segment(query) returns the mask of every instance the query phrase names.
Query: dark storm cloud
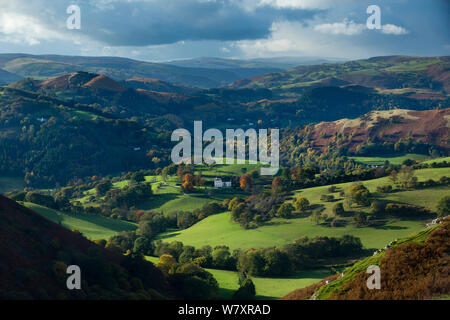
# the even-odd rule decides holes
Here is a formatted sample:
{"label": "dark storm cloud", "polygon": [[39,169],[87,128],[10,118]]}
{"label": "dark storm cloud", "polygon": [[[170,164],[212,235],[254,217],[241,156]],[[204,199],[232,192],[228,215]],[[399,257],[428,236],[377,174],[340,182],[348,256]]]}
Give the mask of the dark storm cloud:
{"label": "dark storm cloud", "polygon": [[284,8],[278,8],[268,5],[256,5],[258,1],[249,0],[245,1],[231,0],[147,0],[125,1],[120,0],[74,1],[15,0],[12,7],[28,13],[37,18],[50,29],[63,28],[67,15],[65,11],[68,5],[75,4],[81,8],[82,26],[79,32],[91,39],[113,46],[139,46],[169,44],[181,41],[200,40],[218,40],[223,41],[248,40],[264,38],[270,34],[270,27],[274,21],[283,20],[294,20],[299,21],[313,16],[316,11]]}
{"label": "dark storm cloud", "polygon": [[311,16],[312,12],[298,11],[293,15],[292,10],[276,10],[270,7],[260,7],[250,11],[245,9],[236,1],[225,0],[211,1],[177,0],[157,0],[152,2],[116,3],[112,7],[100,10],[84,9],[85,20],[84,24],[85,30],[94,39],[116,46],[136,46],[168,44],[180,41],[199,40],[219,40],[223,41],[257,39],[264,38],[269,35],[272,22],[281,19],[300,19]]}

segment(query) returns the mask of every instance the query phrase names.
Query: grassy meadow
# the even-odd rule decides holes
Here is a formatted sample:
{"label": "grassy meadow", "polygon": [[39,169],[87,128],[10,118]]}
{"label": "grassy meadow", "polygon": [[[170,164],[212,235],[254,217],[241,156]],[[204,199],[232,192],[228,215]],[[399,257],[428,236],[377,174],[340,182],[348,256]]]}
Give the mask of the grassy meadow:
{"label": "grassy meadow", "polygon": [[[361,163],[369,165],[384,165],[387,160],[390,164],[399,165],[401,165],[404,161],[408,159],[415,160],[419,162],[422,162],[430,158],[429,157],[429,156],[418,154],[407,154],[398,156],[387,157],[389,156],[381,157],[348,157],[359,163]],[[432,162],[436,162],[434,161],[432,160]]]}
{"label": "grassy meadow", "polygon": [[[231,249],[244,248],[251,248],[281,246],[303,236],[313,237],[320,236],[338,237],[348,234],[360,237],[365,248],[379,248],[396,238],[405,237],[422,229],[431,216],[422,219],[406,220],[391,217],[384,226],[360,228],[351,223],[341,227],[331,227],[324,225],[316,225],[311,219],[308,213],[301,215],[297,218],[291,219],[276,218],[265,225],[255,229],[246,230],[232,221],[229,212],[219,214],[208,217],[189,228],[181,231],[177,230],[160,235],[160,239],[167,241],[180,241],[187,245],[198,247],[208,244],[212,246],[221,245],[228,245]],[[376,194],[376,187],[381,185],[392,184],[387,176],[382,178],[362,182],[374,194],[375,198],[418,205],[434,210],[438,201],[450,192],[450,186],[444,186],[420,190],[402,191],[386,194]],[[337,200],[333,202],[325,202],[319,199],[322,194],[328,194],[328,186],[317,187],[296,191],[293,198],[300,196],[308,198],[314,209],[333,217],[332,208],[335,203],[342,200],[339,196],[339,190],[345,190],[354,183],[350,183],[336,184],[337,192],[333,194]],[[420,182],[431,178],[438,179],[442,176],[450,176],[450,168],[441,168],[439,169],[425,169],[415,171]],[[368,211],[370,208],[357,208]]]}
{"label": "grassy meadow", "polygon": [[[331,274],[329,270],[321,269],[316,270],[308,270],[289,277],[276,277],[272,278],[262,277],[252,277],[252,280],[255,286],[257,299],[276,299],[282,297],[292,291],[301,288],[305,287],[317,282]],[[206,270],[211,273],[218,282],[219,286],[219,294],[222,299],[231,299],[234,292],[239,288],[238,277],[238,273],[233,271],[212,269],[206,268]],[[147,260],[158,264],[159,258],[157,257],[146,257]]]}
{"label": "grassy meadow", "polygon": [[101,216],[80,214],[74,215],[47,208],[33,203],[24,202],[23,205],[42,215],[42,216],[71,230],[76,229],[80,231],[84,236],[91,240],[104,239],[108,239],[122,231],[136,230],[137,224],[131,222],[113,219]]}

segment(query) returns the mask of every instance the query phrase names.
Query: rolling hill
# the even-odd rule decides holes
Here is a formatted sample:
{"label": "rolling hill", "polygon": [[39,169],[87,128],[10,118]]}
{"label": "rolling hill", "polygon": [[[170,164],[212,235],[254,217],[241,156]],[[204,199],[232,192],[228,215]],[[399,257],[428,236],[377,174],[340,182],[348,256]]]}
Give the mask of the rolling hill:
{"label": "rolling hill", "polygon": [[173,93],[181,93],[188,94],[193,93],[199,90],[199,88],[189,87],[190,86],[179,85],[153,78],[142,78],[134,77],[129,79],[123,80],[122,83],[128,87],[135,89],[141,89],[151,91]]}
{"label": "rolling hill", "polygon": [[6,85],[12,82],[14,82],[19,80],[22,78],[19,76],[2,69],[0,69],[0,85]]}
{"label": "rolling hill", "polygon": [[420,141],[430,145],[437,146],[449,152],[450,148],[449,142],[450,136],[450,109],[420,111],[416,111],[401,109],[395,110],[373,111],[356,119],[343,119],[333,122],[324,122],[314,125],[310,137],[313,142],[311,147],[320,149],[322,151],[331,144],[336,143],[339,135],[347,137],[346,142],[339,143],[339,148],[345,147],[350,152],[356,152],[358,146],[371,140],[377,140],[377,143],[395,143],[401,139],[412,138],[416,141]]}
{"label": "rolling hill", "polygon": [[433,155],[433,157],[449,155],[450,149],[449,141],[450,127],[449,123],[450,109],[441,109],[418,111],[399,109],[392,110],[373,111],[355,119],[346,118],[331,122],[321,122],[287,130],[282,138],[280,151],[282,159],[289,163],[307,163],[312,156],[324,157],[333,154],[343,156],[349,156],[358,162],[358,157],[382,157],[386,158],[408,154],[419,154],[423,157]]}
{"label": "rolling hill", "polygon": [[52,185],[58,182],[65,184],[69,179],[95,174],[105,174],[124,170],[142,168],[148,166],[150,161],[146,156],[146,150],[159,143],[156,134],[150,128],[146,129],[134,121],[119,118],[87,106],[73,103],[26,91],[8,88],[0,88],[0,111],[1,115],[0,126],[0,172],[7,176],[27,176],[25,180],[31,183],[42,183]]}
{"label": "rolling hill", "polygon": [[301,66],[281,72],[263,75],[241,80],[229,85],[232,88],[268,88],[278,94],[287,96],[292,95],[297,95],[309,87],[358,85],[376,89],[383,93],[400,94],[418,99],[445,99],[450,91],[450,57],[420,57],[392,56],[390,57],[376,57],[365,60],[352,61],[341,64],[326,64],[310,66]]}
{"label": "rolling hill", "polygon": [[[360,238],[365,248],[372,249],[380,248],[393,239],[407,236],[412,233],[423,229],[426,220],[430,220],[432,216],[426,216],[420,219],[387,219],[385,226],[375,226],[360,228],[351,223],[340,227],[334,228],[327,225],[317,225],[310,219],[310,214],[306,214],[297,218],[289,219],[276,218],[266,225],[253,229],[246,230],[231,220],[230,212],[224,212],[206,218],[189,228],[184,230],[171,231],[160,235],[160,239],[167,242],[180,241],[186,245],[197,247],[208,245],[214,246],[225,245],[233,249],[242,248],[260,248],[276,246],[281,246],[303,236],[313,237],[318,236],[328,236],[338,237],[349,234]],[[390,194],[377,194],[376,199],[401,203],[407,203],[427,208],[434,212],[436,203],[449,191],[448,185],[421,190],[403,191]],[[300,196],[308,199],[313,207],[330,217],[334,216],[332,209],[335,202],[328,202],[321,200],[321,195],[327,194],[329,186],[321,186],[294,191],[292,199]],[[416,175],[420,181],[425,181],[431,178],[438,180],[443,176],[448,176],[450,170],[446,168],[417,170]],[[378,186],[390,184],[388,177],[361,182],[374,194]],[[336,201],[340,201],[339,192],[352,186],[354,182],[335,184],[336,190],[335,197]]]}

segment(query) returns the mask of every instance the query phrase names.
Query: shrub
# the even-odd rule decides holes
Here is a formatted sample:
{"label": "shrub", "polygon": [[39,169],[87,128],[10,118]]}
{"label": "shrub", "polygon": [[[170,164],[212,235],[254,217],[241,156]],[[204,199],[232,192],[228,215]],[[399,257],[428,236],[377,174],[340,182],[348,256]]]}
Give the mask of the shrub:
{"label": "shrub", "polygon": [[343,216],[345,214],[345,210],[342,202],[337,202],[333,207],[333,212],[335,216]]}
{"label": "shrub", "polygon": [[400,217],[425,217],[431,213],[428,209],[407,204],[393,203],[388,203],[385,208],[386,215],[390,215]]}
{"label": "shrub", "polygon": [[295,210],[294,206],[290,203],[283,203],[277,211],[277,215],[278,217],[287,218],[291,217],[294,210]]}
{"label": "shrub", "polygon": [[256,292],[255,287],[252,280],[250,278],[246,278],[243,282],[238,290],[234,293],[233,298],[233,299],[238,300],[251,300],[255,298]]}
{"label": "shrub", "polygon": [[302,212],[304,212],[310,208],[310,203],[308,199],[301,197],[300,197],[295,201],[295,205],[294,203],[296,209]]}
{"label": "shrub", "polygon": [[378,191],[376,192],[383,193],[388,193],[392,192],[393,188],[392,189],[392,185],[388,184],[389,185],[378,186],[376,190]]}
{"label": "shrub", "polygon": [[57,209],[57,206],[52,196],[48,195],[41,194],[37,192],[28,192],[25,196],[25,201],[33,203],[50,208]]}

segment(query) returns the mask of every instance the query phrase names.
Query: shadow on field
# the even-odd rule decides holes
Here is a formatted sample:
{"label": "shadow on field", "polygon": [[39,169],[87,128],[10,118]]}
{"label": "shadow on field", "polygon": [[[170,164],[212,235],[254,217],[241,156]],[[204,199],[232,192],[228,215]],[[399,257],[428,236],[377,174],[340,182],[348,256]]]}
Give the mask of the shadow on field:
{"label": "shadow on field", "polygon": [[181,234],[181,232],[171,232],[173,233],[166,234],[162,234],[158,235],[158,238],[156,239],[161,240],[171,238]]}
{"label": "shadow on field", "polygon": [[142,203],[138,208],[140,209],[147,210],[152,210],[156,208],[158,208],[165,204],[167,202],[175,199],[179,197],[179,194],[168,193],[166,194],[156,194],[155,197]]}
{"label": "shadow on field", "polygon": [[380,225],[376,226],[370,226],[375,229],[386,230],[401,230],[408,229],[407,227],[399,226]]}

